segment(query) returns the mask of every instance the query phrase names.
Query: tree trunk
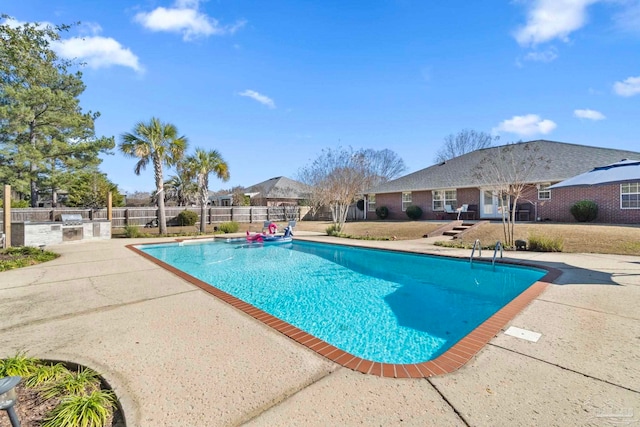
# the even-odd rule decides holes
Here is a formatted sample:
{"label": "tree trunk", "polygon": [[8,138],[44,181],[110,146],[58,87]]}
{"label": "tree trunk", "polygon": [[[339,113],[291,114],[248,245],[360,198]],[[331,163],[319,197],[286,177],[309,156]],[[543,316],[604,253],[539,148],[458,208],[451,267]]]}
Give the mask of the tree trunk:
{"label": "tree trunk", "polygon": [[[37,171],[37,165],[32,161],[30,161],[30,204],[32,208],[38,207],[37,206],[38,199],[37,194],[37,184],[35,180],[35,175]],[[36,141],[35,126],[35,122],[31,122],[29,125],[29,135],[30,143],[35,151],[36,148]]]}
{"label": "tree trunk", "polygon": [[160,160],[154,157],[153,161],[154,165],[155,178],[156,182],[156,197],[158,209],[158,213],[159,233],[162,235],[167,233],[166,215],[165,210],[163,184],[163,177],[162,164]]}

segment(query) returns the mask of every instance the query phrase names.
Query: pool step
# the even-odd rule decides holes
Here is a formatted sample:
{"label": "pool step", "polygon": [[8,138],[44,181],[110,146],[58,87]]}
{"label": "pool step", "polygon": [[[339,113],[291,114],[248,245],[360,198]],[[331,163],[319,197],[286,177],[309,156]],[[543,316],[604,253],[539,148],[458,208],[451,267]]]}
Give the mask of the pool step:
{"label": "pool step", "polygon": [[454,226],[453,229],[443,232],[443,235],[450,236],[455,238],[457,236],[461,233],[469,229],[475,225],[476,224],[463,223],[460,225]]}
{"label": "pool step", "polygon": [[455,220],[448,223],[444,224],[436,229],[425,235],[422,237],[435,237],[444,235],[450,237],[454,239],[459,237],[465,233],[469,230],[489,222],[485,220],[470,222],[472,221]]}

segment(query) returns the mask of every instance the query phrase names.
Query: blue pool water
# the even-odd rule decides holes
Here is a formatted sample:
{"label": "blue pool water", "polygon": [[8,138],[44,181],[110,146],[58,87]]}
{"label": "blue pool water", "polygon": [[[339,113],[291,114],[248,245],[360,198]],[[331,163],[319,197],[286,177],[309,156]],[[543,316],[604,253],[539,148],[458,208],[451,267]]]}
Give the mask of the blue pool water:
{"label": "blue pool water", "polygon": [[296,241],[288,244],[247,248],[243,245],[215,242],[177,244],[142,245],[138,249],[265,311],[351,354],[371,361],[402,364],[424,362],[440,355],[545,274],[542,270],[514,266],[496,265],[495,269],[491,265],[448,258],[307,242]]}

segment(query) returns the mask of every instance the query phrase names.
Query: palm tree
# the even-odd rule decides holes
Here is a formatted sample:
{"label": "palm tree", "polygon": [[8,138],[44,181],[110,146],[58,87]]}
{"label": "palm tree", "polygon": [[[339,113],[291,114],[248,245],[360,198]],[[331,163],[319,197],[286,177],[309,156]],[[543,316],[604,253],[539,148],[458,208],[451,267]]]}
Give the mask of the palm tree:
{"label": "palm tree", "polygon": [[204,233],[206,223],[205,218],[208,195],[208,191],[209,175],[214,172],[218,178],[227,181],[230,175],[228,165],[217,150],[206,151],[200,148],[197,148],[194,155],[188,157],[186,161],[188,165],[188,169],[192,171],[196,176],[198,185],[201,211],[200,220],[200,231]]}
{"label": "palm tree", "polygon": [[178,206],[186,206],[192,203],[198,192],[198,185],[193,181],[195,177],[194,177],[192,172],[188,170],[188,166],[184,159],[176,164],[176,175],[171,176],[164,184],[166,200],[175,200]]}
{"label": "palm tree", "polygon": [[125,156],[139,158],[134,170],[137,175],[151,162],[153,163],[156,187],[156,197],[158,209],[159,234],[167,234],[163,189],[163,165],[171,166],[181,159],[187,147],[187,139],[183,136],[178,137],[178,132],[175,125],[168,123],[162,123],[159,119],[154,117],[148,123],[140,122],[136,124],[132,133],[126,133],[121,136],[120,150]]}

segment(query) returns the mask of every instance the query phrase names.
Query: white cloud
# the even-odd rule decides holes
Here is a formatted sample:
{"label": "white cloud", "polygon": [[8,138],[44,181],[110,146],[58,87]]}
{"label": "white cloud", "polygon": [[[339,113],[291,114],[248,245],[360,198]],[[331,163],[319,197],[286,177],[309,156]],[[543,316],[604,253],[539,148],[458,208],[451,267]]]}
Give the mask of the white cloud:
{"label": "white cloud", "polygon": [[[75,37],[51,41],[51,48],[62,58],[72,60],[78,60],[86,63],[89,67],[94,68],[108,67],[114,65],[129,67],[138,72],[144,71],[136,55],[132,53],[130,49],[124,47],[114,39],[98,36],[102,29],[98,23],[84,23],[79,26],[80,33],[89,33],[95,35],[87,37]],[[13,27],[17,27],[27,23],[11,19],[7,19],[2,23]],[[43,29],[48,27],[55,28],[53,24],[46,22],[38,22],[38,28]]]}
{"label": "white cloud", "polygon": [[531,51],[525,55],[524,60],[538,62],[543,62],[547,63],[553,61],[558,57],[557,50],[554,46],[550,48],[543,51]]}
{"label": "white cloud", "polygon": [[556,38],[567,42],[569,34],[579,29],[587,23],[587,7],[601,0],[534,0],[527,14],[527,23],[521,28],[516,31],[515,36],[518,43],[523,46],[534,45],[550,41]]}
{"label": "white cloud", "polygon": [[557,126],[553,121],[546,119],[542,120],[538,115],[532,114],[521,116],[515,116],[510,119],[502,121],[497,127],[492,130],[493,133],[504,132],[512,133],[524,136],[529,136],[537,134],[547,134],[554,130]]}
{"label": "white cloud", "polygon": [[[2,25],[5,25],[11,28],[16,28],[22,26],[26,24],[31,24],[30,22],[20,21],[13,18],[8,18],[10,19],[5,19],[2,23]],[[55,29],[55,25],[47,21],[37,22],[36,28],[43,30],[48,28]]]}
{"label": "white cloud", "polygon": [[255,91],[251,90],[246,90],[238,94],[241,96],[248,97],[253,99],[262,104],[272,109],[276,108],[274,101],[270,98]]}
{"label": "white cloud", "polygon": [[151,31],[159,31],[181,33],[184,41],[189,41],[201,36],[232,34],[245,25],[246,21],[239,21],[232,25],[225,26],[221,26],[217,20],[199,11],[199,0],[177,0],[172,7],[168,8],[162,7],[158,7],[152,11],[147,13],[143,12],[136,14],[134,20],[138,22]]}
{"label": "white cloud", "polygon": [[635,77],[630,77],[621,82],[616,82],[613,87],[614,92],[620,96],[629,97],[640,94],[640,76]]}
{"label": "white cloud", "polygon": [[600,112],[595,110],[587,109],[578,109],[574,110],[574,116],[578,118],[584,119],[595,120],[593,121],[604,120],[606,117]]}
{"label": "white cloud", "polygon": [[631,33],[638,33],[640,30],[640,1],[637,0],[633,1],[627,1],[622,4],[623,10],[612,17],[616,25],[620,30]]}
{"label": "white cloud", "polygon": [[144,71],[140,64],[137,56],[131,52],[131,50],[122,46],[116,39],[99,36],[91,36],[89,37],[75,37],[53,42],[52,47],[60,57],[67,59],[77,59],[85,63],[92,68],[100,68],[118,65],[131,68],[138,72]]}

